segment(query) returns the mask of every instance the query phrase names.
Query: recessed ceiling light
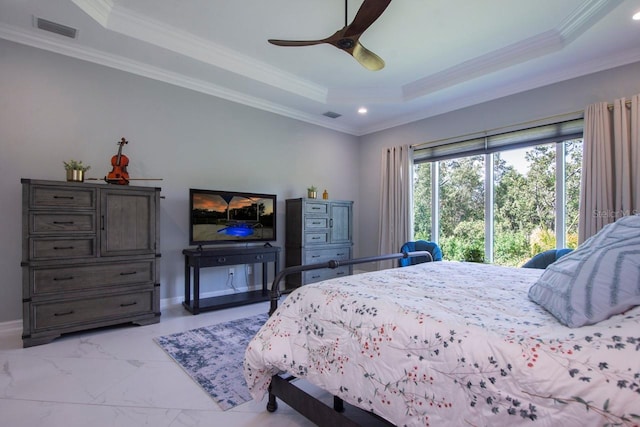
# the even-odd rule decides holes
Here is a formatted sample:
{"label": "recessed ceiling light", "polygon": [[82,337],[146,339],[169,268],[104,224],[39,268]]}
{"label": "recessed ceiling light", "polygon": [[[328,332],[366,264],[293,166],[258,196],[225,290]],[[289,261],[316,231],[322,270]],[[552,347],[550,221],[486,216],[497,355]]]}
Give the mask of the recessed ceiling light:
{"label": "recessed ceiling light", "polygon": [[358,109],[358,113],[361,114],[366,114],[368,112],[367,108],[363,107],[361,107]]}
{"label": "recessed ceiling light", "polygon": [[634,20],[640,20],[640,12],[638,12],[634,14],[632,18]]}

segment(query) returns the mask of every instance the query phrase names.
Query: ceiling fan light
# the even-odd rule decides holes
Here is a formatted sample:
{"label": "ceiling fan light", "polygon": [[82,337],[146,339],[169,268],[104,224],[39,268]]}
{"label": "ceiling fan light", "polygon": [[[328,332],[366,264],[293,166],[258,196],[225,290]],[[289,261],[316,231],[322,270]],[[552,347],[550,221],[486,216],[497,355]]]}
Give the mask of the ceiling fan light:
{"label": "ceiling fan light", "polygon": [[368,112],[367,108],[363,107],[361,107],[358,109],[358,113],[363,115],[367,113]]}
{"label": "ceiling fan light", "polygon": [[640,11],[638,12],[636,12],[632,17],[633,20],[640,20]]}

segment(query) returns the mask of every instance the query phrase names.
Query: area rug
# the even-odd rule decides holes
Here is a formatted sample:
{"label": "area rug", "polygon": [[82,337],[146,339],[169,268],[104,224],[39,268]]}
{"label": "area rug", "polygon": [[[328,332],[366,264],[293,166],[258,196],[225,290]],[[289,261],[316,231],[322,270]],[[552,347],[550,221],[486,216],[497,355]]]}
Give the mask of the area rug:
{"label": "area rug", "polygon": [[228,410],[251,399],[243,374],[243,361],[245,350],[250,340],[267,320],[267,313],[254,316],[165,336],[154,338],[155,342],[185,370],[187,374],[203,388],[224,411]]}

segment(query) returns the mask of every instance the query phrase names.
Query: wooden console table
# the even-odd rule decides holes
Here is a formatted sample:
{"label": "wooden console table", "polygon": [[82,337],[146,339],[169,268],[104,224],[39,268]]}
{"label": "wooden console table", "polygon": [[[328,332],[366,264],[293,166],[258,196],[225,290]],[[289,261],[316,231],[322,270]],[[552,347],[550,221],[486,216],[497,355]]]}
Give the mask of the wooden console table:
{"label": "wooden console table", "polygon": [[[269,294],[267,286],[268,263],[274,263],[274,278],[279,270],[279,257],[280,247],[272,246],[258,246],[245,248],[219,248],[185,249],[181,252],[185,255],[185,298],[183,305],[188,311],[195,315],[201,312],[238,306],[269,300]],[[262,289],[200,299],[200,268],[229,266],[241,264],[258,264],[262,264]],[[191,296],[191,273],[193,269],[193,300]]]}

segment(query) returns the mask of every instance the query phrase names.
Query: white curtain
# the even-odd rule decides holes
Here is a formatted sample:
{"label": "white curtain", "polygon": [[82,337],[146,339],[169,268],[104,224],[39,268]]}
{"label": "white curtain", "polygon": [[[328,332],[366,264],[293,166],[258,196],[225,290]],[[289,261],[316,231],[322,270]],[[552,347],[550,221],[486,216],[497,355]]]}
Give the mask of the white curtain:
{"label": "white curtain", "polygon": [[640,141],[639,132],[640,112],[639,107],[640,95],[635,95],[629,103],[625,98],[614,100],[611,110],[606,102],[589,105],[585,111],[585,122],[579,226],[579,244],[608,224],[623,216],[640,213]]}
{"label": "white curtain", "polygon": [[[379,215],[379,241],[378,254],[386,254],[399,252],[402,245],[412,238],[412,187],[413,153],[408,144],[396,147],[384,149],[382,155],[382,170],[381,193]],[[396,260],[379,262],[379,268],[390,268],[398,264]]]}

